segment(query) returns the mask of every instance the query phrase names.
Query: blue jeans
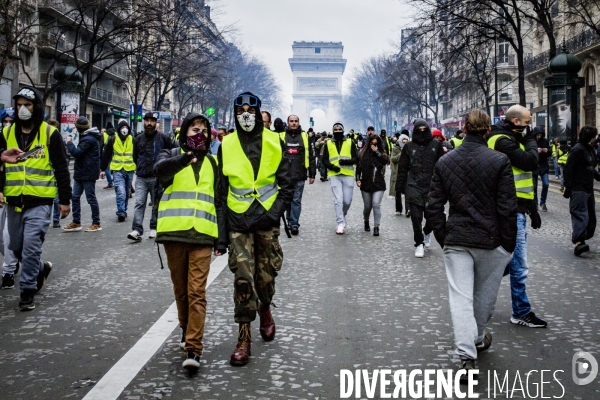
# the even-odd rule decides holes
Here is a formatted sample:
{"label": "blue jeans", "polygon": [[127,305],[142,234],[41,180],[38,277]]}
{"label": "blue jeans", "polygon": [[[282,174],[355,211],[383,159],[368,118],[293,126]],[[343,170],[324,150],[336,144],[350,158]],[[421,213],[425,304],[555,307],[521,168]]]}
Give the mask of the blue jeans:
{"label": "blue jeans", "polygon": [[20,287],[21,293],[25,290],[37,290],[37,278],[39,273],[43,268],[43,263],[41,257],[43,244],[50,222],[51,205],[42,205],[17,211],[16,207],[7,204],[7,220],[8,230],[10,238],[9,249],[13,251],[17,259],[21,260],[22,269],[21,267]]}
{"label": "blue jeans", "polygon": [[116,215],[119,216],[127,217],[128,200],[129,200],[134,171],[119,170],[113,172],[113,180],[116,197],[116,201],[117,209]]}
{"label": "blue jeans", "polygon": [[509,265],[510,275],[512,306],[513,311],[511,315],[515,318],[522,318],[530,312],[531,308],[526,292],[526,283],[528,275],[527,252],[527,230],[526,228],[527,218],[525,214],[517,213],[517,231],[516,246],[513,253],[513,257]]}
{"label": "blue jeans", "polygon": [[59,200],[58,193],[53,202],[53,221],[55,222],[59,222],[61,218],[60,219],[59,204]]}
{"label": "blue jeans", "polygon": [[301,212],[301,204],[303,192],[305,184],[305,180],[294,181],[294,192],[292,201],[286,215],[289,227],[300,227],[299,220]]}
{"label": "blue jeans", "polygon": [[[135,208],[134,217],[132,225],[132,229],[137,231],[140,235],[143,234],[143,223],[145,212],[147,205],[147,198],[149,193],[151,200],[154,206],[156,193],[155,188],[158,183],[155,177],[146,178],[137,176],[135,187]],[[156,229],[157,223],[157,213],[151,212],[150,229]]]}
{"label": "blue jeans", "polygon": [[109,167],[105,170],[105,174],[107,181],[108,185],[113,186],[113,179],[111,173],[110,167]]}
{"label": "blue jeans", "polygon": [[542,188],[541,195],[539,203],[538,202],[537,187],[538,189],[538,175],[533,175],[534,193],[535,201],[536,205],[541,205],[546,204],[547,197],[549,185],[549,177],[548,172],[539,176],[542,181]]}
{"label": "blue jeans", "polygon": [[558,165],[558,160],[557,158],[553,158],[554,170],[555,176],[557,179],[561,177],[561,172]]}
{"label": "blue jeans", "polygon": [[81,180],[74,180],[72,198],[73,222],[80,224],[81,222],[81,207],[80,198],[85,190],[86,199],[91,208],[92,216],[92,224],[100,225],[100,212],[98,202],[95,193],[95,181]]}

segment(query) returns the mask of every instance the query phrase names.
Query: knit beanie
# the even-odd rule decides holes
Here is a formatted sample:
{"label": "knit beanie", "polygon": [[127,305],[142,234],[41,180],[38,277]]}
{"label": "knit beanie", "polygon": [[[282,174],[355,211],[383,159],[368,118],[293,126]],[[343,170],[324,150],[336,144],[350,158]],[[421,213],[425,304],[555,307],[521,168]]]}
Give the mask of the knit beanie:
{"label": "knit beanie", "polygon": [[85,131],[90,128],[90,124],[88,119],[84,116],[79,116],[75,122],[75,126],[80,133],[84,132]]}

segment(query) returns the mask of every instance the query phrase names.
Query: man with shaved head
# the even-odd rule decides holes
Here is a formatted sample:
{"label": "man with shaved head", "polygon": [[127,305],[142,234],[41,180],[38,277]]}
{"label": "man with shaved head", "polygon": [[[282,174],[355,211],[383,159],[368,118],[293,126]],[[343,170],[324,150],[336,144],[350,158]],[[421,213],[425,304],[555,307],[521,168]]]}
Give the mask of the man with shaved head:
{"label": "man with shaved head", "polygon": [[512,165],[517,199],[517,241],[509,267],[512,303],[512,312],[511,323],[533,328],[545,328],[548,324],[532,312],[526,291],[526,285],[528,273],[527,254],[527,234],[526,230],[527,214],[531,216],[531,228],[538,229],[541,225],[541,220],[534,199],[532,172],[538,168],[538,158],[537,143],[534,135],[529,126],[531,122],[531,112],[521,105],[514,105],[508,109],[503,120],[492,126],[488,142],[488,147],[507,155]]}

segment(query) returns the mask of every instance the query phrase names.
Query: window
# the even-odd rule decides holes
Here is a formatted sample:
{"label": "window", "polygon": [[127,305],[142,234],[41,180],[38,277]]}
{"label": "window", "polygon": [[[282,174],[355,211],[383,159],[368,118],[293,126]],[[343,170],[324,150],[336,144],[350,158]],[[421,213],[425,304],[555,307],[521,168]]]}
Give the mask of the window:
{"label": "window", "polygon": [[512,100],[512,80],[510,77],[506,77],[501,80],[500,99],[500,101],[507,101]]}
{"label": "window", "polygon": [[500,41],[498,44],[498,63],[501,64],[505,64],[509,62],[508,52],[509,50],[509,43],[506,41]]}
{"label": "window", "polygon": [[315,49],[315,53],[318,54],[322,53],[321,52],[321,48],[317,47]]}
{"label": "window", "polygon": [[587,68],[586,75],[586,95],[588,95],[592,94],[596,92],[595,73],[595,68],[591,66]]}

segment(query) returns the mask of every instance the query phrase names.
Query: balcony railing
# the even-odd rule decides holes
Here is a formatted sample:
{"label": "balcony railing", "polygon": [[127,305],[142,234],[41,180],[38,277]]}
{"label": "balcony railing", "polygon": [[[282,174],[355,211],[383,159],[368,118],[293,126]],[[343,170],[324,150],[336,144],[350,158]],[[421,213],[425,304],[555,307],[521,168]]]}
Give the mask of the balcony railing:
{"label": "balcony railing", "polygon": [[92,88],[90,92],[90,98],[93,99],[116,105],[122,108],[127,108],[129,105],[129,100],[124,98],[120,96],[115,95],[111,92],[103,89],[96,88]]}
{"label": "balcony railing", "polygon": [[516,65],[515,60],[515,56],[516,55],[513,54],[509,55],[499,56],[497,60],[497,65],[501,67],[502,66],[514,66]]}

